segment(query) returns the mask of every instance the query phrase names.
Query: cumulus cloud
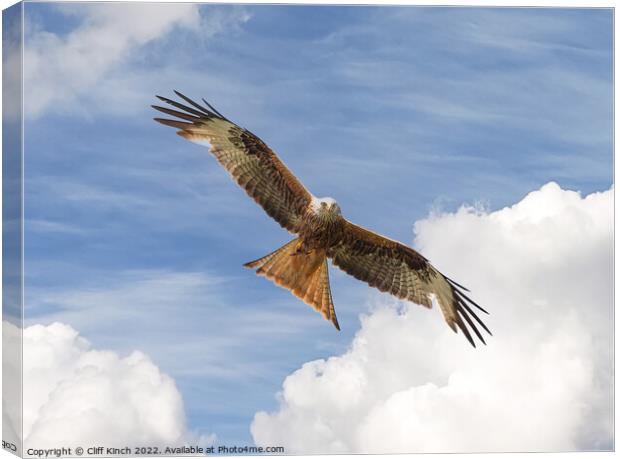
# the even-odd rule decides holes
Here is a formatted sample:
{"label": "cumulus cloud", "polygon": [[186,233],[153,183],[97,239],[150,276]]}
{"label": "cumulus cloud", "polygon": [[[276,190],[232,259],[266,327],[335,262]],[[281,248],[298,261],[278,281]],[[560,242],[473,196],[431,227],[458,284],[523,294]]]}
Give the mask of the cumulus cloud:
{"label": "cumulus cloud", "polygon": [[583,197],[579,193],[562,189],[551,182],[511,207],[492,212],[473,207],[463,207],[454,213],[436,213],[415,224],[415,246],[447,274],[469,287],[476,299],[492,313],[486,319],[494,334],[486,347],[474,349],[447,328],[437,313],[381,295],[372,312],[362,317],[362,326],[345,354],[307,363],[284,380],[278,411],[257,413],[250,428],[257,445],[281,444],[291,453],[336,453],[546,451],[613,448],[612,320],[613,298],[613,189]]}
{"label": "cumulus cloud", "polygon": [[[172,446],[197,442],[205,444],[214,441],[214,436],[200,436],[187,430],[182,398],[173,379],[161,372],[148,356],[137,350],[124,358],[114,352],[96,350],[70,326],[56,322],[48,326],[34,325],[23,330],[23,430],[25,448],[57,447],[77,444],[119,447],[136,445],[151,445]],[[19,340],[19,332],[16,326],[3,321],[3,332],[11,341]]]}
{"label": "cumulus cloud", "polygon": [[6,320],[2,320],[2,328],[2,436],[3,440],[14,444],[17,448],[21,448],[22,428],[21,403],[22,397],[22,380],[20,376],[22,349],[19,328]]}
{"label": "cumulus cloud", "polygon": [[[100,86],[110,89],[109,81],[114,70],[127,60],[134,51],[178,29],[200,32],[200,36],[207,37],[226,29],[234,29],[238,24],[248,20],[248,15],[242,10],[232,9],[228,15],[217,10],[205,18],[201,17],[199,5],[176,3],[92,3],[94,4],[60,5],[58,11],[74,20],[78,19],[79,25],[65,35],[43,30],[38,24],[30,22],[24,52],[25,111],[27,116],[36,117],[49,108],[64,109],[80,97],[97,91]],[[115,88],[107,97],[114,96],[114,92],[120,89],[126,101],[131,102],[133,95],[126,87]],[[137,81],[134,89],[141,84]]]}

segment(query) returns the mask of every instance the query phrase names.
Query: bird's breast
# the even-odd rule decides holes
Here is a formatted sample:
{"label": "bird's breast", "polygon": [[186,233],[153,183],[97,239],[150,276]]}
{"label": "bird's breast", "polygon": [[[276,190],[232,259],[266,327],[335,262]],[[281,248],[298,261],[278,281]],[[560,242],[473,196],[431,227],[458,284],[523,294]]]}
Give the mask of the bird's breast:
{"label": "bird's breast", "polygon": [[316,248],[327,248],[340,239],[342,231],[342,218],[328,219],[322,218],[318,215],[314,213],[310,213],[305,216],[299,232],[300,237],[304,240],[309,247]]}

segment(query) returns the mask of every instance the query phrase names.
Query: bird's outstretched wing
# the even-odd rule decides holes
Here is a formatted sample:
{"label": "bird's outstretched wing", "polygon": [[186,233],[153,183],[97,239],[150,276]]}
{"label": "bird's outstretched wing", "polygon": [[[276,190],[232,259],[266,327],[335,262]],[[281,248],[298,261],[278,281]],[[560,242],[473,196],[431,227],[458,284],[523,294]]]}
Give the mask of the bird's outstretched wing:
{"label": "bird's outstretched wing", "polygon": [[432,307],[432,296],[436,298],[447,323],[455,333],[459,328],[475,348],[475,344],[468,327],[472,330],[482,342],[486,344],[474,321],[491,335],[489,330],[472,309],[475,307],[488,314],[485,310],[470,299],[464,292],[465,288],[444,276],[431,265],[426,258],[411,248],[344,220],[344,231],[342,239],[328,251],[328,255],[336,266],[354,277],[367,283],[371,286],[400,298],[428,307]]}
{"label": "bird's outstretched wing", "polygon": [[311,195],[271,149],[258,137],[228,120],[203,99],[206,106],[202,106],[178,92],[174,91],[187,105],[164,97],[156,96],[162,101],[175,109],[152,105],[157,110],[175,119],[154,118],[158,122],[178,129],[177,134],[193,142],[210,145],[211,152],[237,183],[273,218],[283,227],[293,233],[297,232],[300,222],[311,199]]}

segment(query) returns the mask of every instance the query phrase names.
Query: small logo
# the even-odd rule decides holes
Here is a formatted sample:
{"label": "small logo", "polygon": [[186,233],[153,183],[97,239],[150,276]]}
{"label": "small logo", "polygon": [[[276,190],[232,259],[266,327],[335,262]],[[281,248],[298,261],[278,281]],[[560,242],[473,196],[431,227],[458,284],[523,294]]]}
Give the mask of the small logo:
{"label": "small logo", "polygon": [[2,445],[3,449],[4,449],[15,452],[17,451],[16,446],[15,444],[3,440],[2,443]]}

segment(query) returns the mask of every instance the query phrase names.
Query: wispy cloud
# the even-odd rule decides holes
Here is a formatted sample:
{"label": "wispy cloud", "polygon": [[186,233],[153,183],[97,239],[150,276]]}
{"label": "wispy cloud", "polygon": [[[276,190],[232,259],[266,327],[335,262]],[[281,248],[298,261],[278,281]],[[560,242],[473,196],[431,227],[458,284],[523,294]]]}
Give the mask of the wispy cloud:
{"label": "wispy cloud", "polygon": [[[108,77],[127,61],[131,54],[175,31],[183,29],[193,32],[198,44],[221,31],[233,29],[248,19],[248,15],[242,9],[234,10],[235,14],[219,11],[202,18],[199,5],[155,3],[145,4],[119,4],[99,3],[64,5],[57,9],[62,15],[79,17],[80,25],[65,35],[44,30],[36,23],[31,23],[27,34],[24,55],[24,81],[27,97],[25,101],[26,115],[33,117],[39,116],[46,110],[62,111],[73,110],[81,111],[79,101],[83,104],[92,99],[93,93],[100,95],[102,82],[109,88]],[[131,103],[135,95],[121,91],[125,104]],[[148,17],[148,20],[135,21],[137,17]]]}
{"label": "wispy cloud", "polygon": [[[463,130],[489,128],[510,137],[526,131],[549,140],[565,142],[574,141],[590,145],[610,142],[611,94],[610,80],[611,62],[607,53],[600,48],[611,46],[605,17],[592,18],[602,26],[583,40],[572,38],[584,33],[582,17],[567,10],[559,14],[542,10],[534,15],[526,9],[403,8],[396,11],[375,11],[371,23],[356,23],[342,28],[318,42],[318,46],[328,48],[337,59],[329,68],[333,80],[344,80],[353,88],[361,87],[367,91],[360,96],[368,100],[370,106],[410,114],[388,120],[392,123],[408,119],[416,113],[432,117],[419,125],[437,124],[432,134],[464,122]],[[407,35],[401,39],[383,38],[377,24],[387,27],[407,27]],[[596,65],[588,66],[571,66],[570,59],[584,60]],[[416,127],[401,127],[411,132]]]}
{"label": "wispy cloud", "polygon": [[[4,10],[2,15],[3,27],[2,37],[3,91],[3,121],[9,121],[14,122],[21,121],[22,109],[22,38],[22,18],[21,16],[23,3]],[[15,132],[16,128],[11,130],[5,130],[5,134]]]}
{"label": "wispy cloud", "polygon": [[[117,273],[92,273],[92,277],[98,280],[69,288],[33,287],[28,290],[28,323],[50,323],[61,320],[74,326],[93,339],[116,348],[128,349],[132,347],[132,336],[139,336],[142,347],[162,361],[177,374],[197,374],[218,378],[230,378],[244,373],[259,375],[266,365],[251,363],[252,343],[263,337],[279,335],[284,338],[293,336],[308,326],[320,328],[321,321],[306,323],[306,315],[287,308],[288,302],[279,301],[269,309],[257,309],[255,304],[247,299],[240,299],[235,293],[235,286],[245,278],[246,289],[249,285],[247,271],[239,271],[239,277],[229,277],[203,272],[181,272],[157,270],[136,270]],[[105,331],[112,326],[118,333],[111,337]],[[172,342],[161,340],[162,336],[177,336]],[[235,330],[234,334],[221,335],[220,330]],[[178,355],[193,355],[190,359],[180,360]],[[299,304],[301,312],[305,306]]]}
{"label": "wispy cloud", "polygon": [[30,231],[45,233],[59,233],[70,234],[76,236],[87,234],[86,230],[77,226],[65,223],[39,219],[29,219],[24,224],[28,229]]}

